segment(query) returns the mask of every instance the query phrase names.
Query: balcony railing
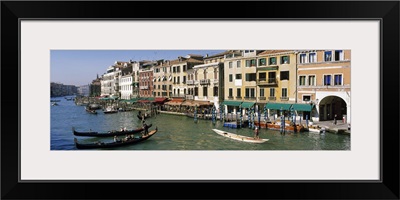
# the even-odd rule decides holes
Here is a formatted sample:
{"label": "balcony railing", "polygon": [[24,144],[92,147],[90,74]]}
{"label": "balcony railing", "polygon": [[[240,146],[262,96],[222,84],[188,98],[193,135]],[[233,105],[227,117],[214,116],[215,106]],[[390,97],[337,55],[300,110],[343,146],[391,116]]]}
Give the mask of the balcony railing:
{"label": "balcony railing", "polygon": [[240,96],[236,96],[236,100],[242,100],[242,97]]}
{"label": "balcony railing", "polygon": [[230,100],[233,100],[235,98],[232,96],[228,96],[229,101]]}
{"label": "balcony railing", "polygon": [[187,80],[186,84],[189,85],[194,85],[194,80]]}
{"label": "balcony railing", "polygon": [[259,97],[259,100],[266,100],[266,97]]}
{"label": "balcony railing", "polygon": [[289,97],[281,97],[281,99],[280,97],[281,101],[288,101],[289,99]]}
{"label": "balcony railing", "polygon": [[256,100],[256,97],[245,97],[245,100]]}
{"label": "balcony railing", "polygon": [[213,82],[214,84],[218,84],[219,82],[219,80],[218,79],[214,79]]}
{"label": "balcony railing", "polygon": [[268,97],[268,100],[273,101],[277,100],[276,99],[276,97],[275,96],[272,96]]}
{"label": "balcony railing", "polygon": [[144,90],[150,89],[149,88],[149,86],[140,86],[139,89]]}
{"label": "balcony railing", "polygon": [[204,79],[200,80],[200,85],[206,85],[210,84],[210,79]]}
{"label": "balcony railing", "polygon": [[277,85],[277,79],[275,78],[271,78],[265,79],[265,78],[263,79],[258,79],[257,82],[258,85]]}
{"label": "balcony railing", "polygon": [[192,95],[186,95],[185,98],[187,100],[193,100],[194,98],[194,96]]}

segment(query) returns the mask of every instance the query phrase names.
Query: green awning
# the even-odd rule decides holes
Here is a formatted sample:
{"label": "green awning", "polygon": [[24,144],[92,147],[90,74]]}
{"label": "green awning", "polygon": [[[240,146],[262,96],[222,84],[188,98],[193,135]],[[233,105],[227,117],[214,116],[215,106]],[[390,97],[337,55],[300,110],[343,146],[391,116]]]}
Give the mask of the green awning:
{"label": "green awning", "polygon": [[225,101],[221,104],[223,105],[232,106],[238,106],[243,102],[239,101]]}
{"label": "green awning", "polygon": [[241,104],[242,108],[250,108],[254,106],[255,102],[244,102]]}
{"label": "green awning", "polygon": [[280,110],[282,108],[284,110],[289,110],[292,105],[292,104],[276,103],[267,103],[266,106],[267,109],[271,109]]}
{"label": "green awning", "polygon": [[293,109],[297,111],[306,111],[310,112],[312,110],[312,106],[309,104],[293,104]]}
{"label": "green awning", "polygon": [[149,97],[145,100],[154,101],[155,99],[155,97]]}

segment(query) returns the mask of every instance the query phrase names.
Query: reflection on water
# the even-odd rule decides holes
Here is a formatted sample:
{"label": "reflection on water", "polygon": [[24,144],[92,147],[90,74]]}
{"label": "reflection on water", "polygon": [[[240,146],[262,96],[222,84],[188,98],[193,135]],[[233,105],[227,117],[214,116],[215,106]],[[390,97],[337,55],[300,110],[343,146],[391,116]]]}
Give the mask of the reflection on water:
{"label": "reflection on water", "polygon": [[[234,133],[249,136],[253,136],[253,132],[250,128],[234,129],[223,127],[222,122],[218,121],[214,126],[210,120],[199,120],[198,123],[194,123],[193,119],[185,116],[180,116],[161,114],[146,120],[147,124],[153,123],[151,130],[158,126],[158,132],[146,141],[134,145],[115,148],[115,150],[350,150],[350,136],[327,133],[323,134],[309,133],[288,133],[281,135],[278,131],[274,131],[263,129],[260,130],[260,137],[270,139],[269,141],[261,144],[255,144],[242,142],[223,137],[212,131],[213,127]],[[129,129],[135,129],[141,126],[140,120],[136,117],[137,111],[114,113],[116,114],[104,114],[99,109],[97,115],[90,114],[86,112],[83,106],[76,106],[73,101],[67,101],[60,97],[59,106],[51,106],[51,150],[76,150],[74,143],[74,136],[82,143],[87,143],[94,142],[99,140],[109,142],[113,138],[101,138],[77,137],[72,134],[72,126],[78,131],[87,131],[90,129],[100,132],[105,132],[111,130],[118,130],[122,127]]]}

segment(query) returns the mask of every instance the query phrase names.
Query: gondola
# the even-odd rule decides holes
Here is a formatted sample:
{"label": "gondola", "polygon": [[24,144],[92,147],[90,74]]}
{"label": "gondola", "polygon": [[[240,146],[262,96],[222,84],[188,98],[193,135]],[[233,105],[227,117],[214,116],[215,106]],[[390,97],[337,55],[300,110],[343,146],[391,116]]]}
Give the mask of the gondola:
{"label": "gondola", "polygon": [[[81,132],[75,131],[75,128],[72,128],[73,132],[74,135],[77,136],[97,137],[107,137],[118,136],[122,136],[127,134],[131,134],[138,133],[142,132],[144,130],[142,127],[134,130],[116,131],[116,130],[105,132],[107,133],[100,133],[92,131],[88,132]],[[148,127],[150,128],[152,125],[153,124],[149,124]]]}
{"label": "gondola", "polygon": [[155,130],[149,131],[148,135],[144,136],[135,137],[118,141],[114,142],[105,143],[103,142],[88,143],[84,144],[82,143],[78,143],[78,141],[75,137],[74,139],[75,147],[76,145],[77,149],[86,149],[105,148],[112,148],[117,147],[130,145],[138,143],[148,139],[152,136],[158,131],[157,126]]}

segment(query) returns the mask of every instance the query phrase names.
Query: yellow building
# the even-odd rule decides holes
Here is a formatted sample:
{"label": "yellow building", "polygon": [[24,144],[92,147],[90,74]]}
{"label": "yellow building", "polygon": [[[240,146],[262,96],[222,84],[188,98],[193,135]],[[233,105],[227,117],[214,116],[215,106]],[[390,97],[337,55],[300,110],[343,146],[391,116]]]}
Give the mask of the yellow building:
{"label": "yellow building", "polygon": [[292,50],[267,50],[257,55],[257,77],[258,101],[257,103],[260,108],[268,109],[268,117],[276,117],[280,115],[280,109],[287,111],[291,108],[291,105],[296,103],[296,76],[297,71],[296,68],[297,62],[296,55],[296,51]]}
{"label": "yellow building", "polygon": [[310,114],[313,120],[316,121],[333,120],[335,115],[338,117],[335,119],[343,120],[350,124],[350,105],[351,89],[350,85],[351,81],[351,50],[337,49],[333,50],[311,50],[299,51],[298,56],[298,91],[297,98],[299,103],[309,103],[315,106],[316,109]]}

